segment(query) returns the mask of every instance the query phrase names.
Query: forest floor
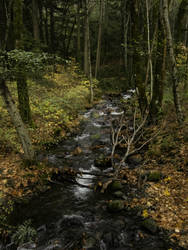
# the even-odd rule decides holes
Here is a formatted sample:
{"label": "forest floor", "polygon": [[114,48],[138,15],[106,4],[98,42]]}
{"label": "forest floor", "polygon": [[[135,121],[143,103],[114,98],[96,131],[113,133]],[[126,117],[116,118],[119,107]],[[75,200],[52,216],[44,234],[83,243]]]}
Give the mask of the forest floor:
{"label": "forest floor", "polygon": [[[127,170],[122,174],[126,177],[127,183],[137,188],[137,196],[129,200],[126,205],[132,208],[139,206],[143,212],[142,216],[146,218],[152,217],[156,222],[158,226],[170,231],[172,241],[178,241],[180,246],[188,249],[188,146],[188,108],[188,104],[185,99],[184,109],[186,116],[185,122],[181,127],[177,124],[174,110],[172,105],[167,105],[165,118],[166,120],[165,126],[157,138],[153,140],[144,156],[144,163],[141,169]],[[47,149],[49,145],[57,144],[64,138],[69,135],[78,128],[79,120],[78,112],[89,106],[89,93],[88,82],[81,77],[77,72],[78,68],[74,64],[61,74],[55,74],[44,81],[36,83],[30,82],[29,86],[31,107],[34,124],[29,130],[32,140],[36,150]],[[20,157],[21,149],[17,140],[16,133],[12,126],[6,110],[0,105],[1,116],[0,125],[1,150],[0,155],[0,199],[1,211],[4,215],[0,215],[0,232],[7,234],[6,217],[12,210],[12,205],[11,200],[23,199],[33,194],[34,192],[49,189],[48,180],[54,168],[46,167],[45,163],[41,163],[27,167],[23,165]],[[144,182],[140,184],[140,171],[149,171],[156,170],[162,173],[163,178],[146,186]],[[15,100],[17,100],[15,86],[13,83],[10,87]],[[151,127],[148,133],[152,133],[158,129],[157,127]],[[144,186],[144,195],[140,192]]]}

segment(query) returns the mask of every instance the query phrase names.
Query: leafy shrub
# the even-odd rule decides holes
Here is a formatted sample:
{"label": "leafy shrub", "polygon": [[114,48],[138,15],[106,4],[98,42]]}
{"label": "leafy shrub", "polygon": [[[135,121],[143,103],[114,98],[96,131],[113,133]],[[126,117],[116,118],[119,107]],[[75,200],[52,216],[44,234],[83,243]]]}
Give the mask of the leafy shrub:
{"label": "leafy shrub", "polygon": [[31,220],[28,220],[23,223],[23,224],[19,226],[17,230],[12,236],[12,240],[15,244],[20,245],[27,242],[33,241],[36,237],[37,233],[35,229],[31,226]]}

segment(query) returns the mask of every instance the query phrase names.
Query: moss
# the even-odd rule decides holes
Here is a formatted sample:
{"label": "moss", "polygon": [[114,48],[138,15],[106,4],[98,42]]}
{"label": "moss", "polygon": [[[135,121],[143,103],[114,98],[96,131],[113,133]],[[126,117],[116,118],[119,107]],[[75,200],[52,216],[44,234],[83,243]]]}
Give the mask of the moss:
{"label": "moss", "polygon": [[156,233],[157,231],[157,227],[156,223],[153,219],[149,218],[147,219],[145,219],[141,224],[142,227],[146,229],[152,233]]}
{"label": "moss", "polygon": [[161,150],[161,151],[166,152],[167,152],[175,148],[176,148],[176,144],[173,137],[170,135],[164,138],[163,139],[163,140],[160,146]]}
{"label": "moss", "polygon": [[118,212],[124,209],[124,202],[121,200],[111,200],[113,201],[109,201],[108,206],[108,210],[111,212],[115,212],[113,213]]}
{"label": "moss", "polygon": [[156,182],[160,180],[162,176],[161,172],[159,171],[152,171],[148,174],[147,178],[149,182],[150,181]]}

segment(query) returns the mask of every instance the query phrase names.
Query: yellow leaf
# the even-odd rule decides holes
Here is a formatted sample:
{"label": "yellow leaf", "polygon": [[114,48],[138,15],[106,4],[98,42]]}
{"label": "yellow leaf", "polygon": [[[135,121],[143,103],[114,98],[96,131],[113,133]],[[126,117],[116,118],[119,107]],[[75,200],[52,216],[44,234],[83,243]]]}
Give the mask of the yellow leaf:
{"label": "yellow leaf", "polygon": [[147,210],[143,210],[142,215],[144,218],[147,218],[149,215]]}
{"label": "yellow leaf", "polygon": [[167,188],[164,192],[165,197],[166,196],[170,196],[170,193]]}

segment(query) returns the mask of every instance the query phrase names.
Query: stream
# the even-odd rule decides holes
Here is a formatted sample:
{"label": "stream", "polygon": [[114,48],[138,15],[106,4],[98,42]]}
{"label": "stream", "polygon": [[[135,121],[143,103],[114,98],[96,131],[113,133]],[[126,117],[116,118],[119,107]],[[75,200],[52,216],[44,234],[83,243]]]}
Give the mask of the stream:
{"label": "stream", "polygon": [[[17,248],[19,250],[29,250],[33,249],[42,250],[66,250],[70,249],[101,250],[149,250],[170,249],[169,242],[165,241],[163,231],[159,229],[154,233],[148,231],[141,226],[141,222],[142,218],[134,211],[123,209],[113,213],[108,210],[106,201],[114,198],[113,194],[96,192],[92,189],[83,186],[91,186],[98,180],[98,175],[112,172],[111,168],[107,166],[102,169],[96,166],[95,162],[97,158],[103,155],[110,155],[111,151],[110,126],[110,117],[115,118],[121,115],[123,111],[119,109],[118,105],[119,99],[110,100],[109,98],[103,98],[105,99],[88,111],[83,114],[84,119],[80,133],[74,137],[67,140],[49,152],[47,156],[49,163],[61,169],[67,167],[86,173],[77,177],[77,181],[80,185],[73,183],[65,183],[61,185],[54,185],[52,189],[48,191],[36,198],[22,209],[18,210],[17,215],[18,220],[22,221],[31,218],[37,230],[37,241],[34,243],[27,243]],[[126,94],[121,97],[128,100],[131,96],[133,91],[130,91]],[[124,192],[124,199],[126,199],[126,187],[120,191]],[[16,249],[9,247],[5,249]]]}

